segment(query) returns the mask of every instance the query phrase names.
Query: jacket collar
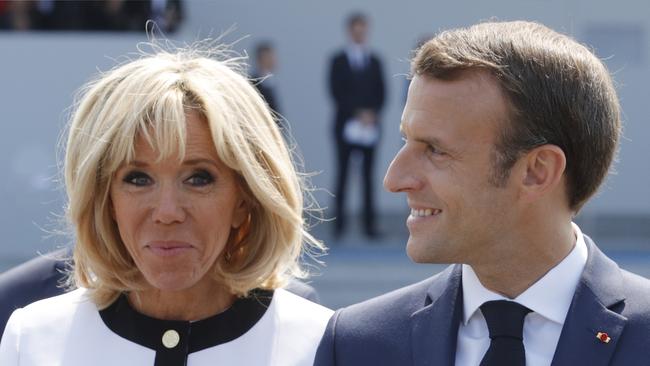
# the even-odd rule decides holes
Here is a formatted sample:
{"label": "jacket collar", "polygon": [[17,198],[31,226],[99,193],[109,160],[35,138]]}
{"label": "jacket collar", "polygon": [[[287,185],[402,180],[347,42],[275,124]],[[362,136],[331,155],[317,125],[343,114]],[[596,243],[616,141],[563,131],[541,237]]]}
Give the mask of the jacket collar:
{"label": "jacket collar", "polygon": [[[585,235],[585,241],[590,252],[580,281],[576,289],[558,344],[551,366],[558,366],[582,364],[597,366],[608,365],[625,326],[627,319],[619,314],[626,296],[622,293],[623,283],[622,274],[617,264],[607,257],[598,249],[590,238]],[[598,333],[605,333],[602,340],[597,338]],[[605,342],[608,336],[610,341]]]}
{"label": "jacket collar", "polygon": [[[603,254],[589,237],[584,235],[589,254],[585,267],[573,297],[551,366],[587,364],[595,366],[603,366],[608,365],[625,326],[627,319],[619,313],[625,297],[622,291],[623,281],[620,269],[617,264]],[[458,331],[463,306],[461,277],[462,273],[461,265],[453,265],[434,277],[429,285],[424,306],[411,315],[411,341],[414,365],[454,365]],[[608,344],[597,338],[599,331],[609,337]]]}
{"label": "jacket collar", "polygon": [[428,288],[425,306],[411,315],[411,341],[414,365],[447,365],[452,366],[455,361],[455,356],[458,328],[461,318],[462,308],[461,265],[454,265],[449,267],[434,278]]}

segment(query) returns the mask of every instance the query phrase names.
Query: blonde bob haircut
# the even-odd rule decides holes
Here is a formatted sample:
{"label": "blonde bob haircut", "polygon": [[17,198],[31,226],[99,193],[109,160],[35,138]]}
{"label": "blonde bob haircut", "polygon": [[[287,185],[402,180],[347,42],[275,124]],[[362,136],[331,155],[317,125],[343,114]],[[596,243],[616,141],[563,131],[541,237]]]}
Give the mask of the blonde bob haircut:
{"label": "blonde bob haircut", "polygon": [[303,215],[303,182],[294,166],[291,154],[268,106],[243,73],[242,57],[231,57],[226,48],[213,49],[208,53],[189,48],[171,51],[156,50],[115,68],[91,82],[83,89],[70,123],[64,162],[64,176],[68,200],[67,215],[76,237],[72,284],[89,289],[90,297],[101,309],[111,304],[120,293],[142,289],[146,283],[122,241],[116,223],[112,217],[109,188],[117,168],[134,160],[134,143],[141,135],[159,154],[160,159],[176,154],[183,160],[186,134],[186,115],[191,111],[198,112],[209,127],[218,156],[237,176],[250,213],[247,222],[231,233],[224,251],[217,260],[210,275],[237,296],[245,296],[254,288],[274,289],[283,286],[289,278],[307,276],[299,261],[304,249],[308,254],[325,248],[306,231]]}

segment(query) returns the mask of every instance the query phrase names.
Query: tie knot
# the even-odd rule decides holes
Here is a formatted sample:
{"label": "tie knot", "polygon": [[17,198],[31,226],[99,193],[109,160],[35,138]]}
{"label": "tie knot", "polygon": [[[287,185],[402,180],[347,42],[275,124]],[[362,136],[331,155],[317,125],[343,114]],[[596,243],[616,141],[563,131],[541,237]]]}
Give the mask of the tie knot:
{"label": "tie knot", "polygon": [[523,325],[525,317],[531,310],[524,306],[512,301],[501,300],[486,302],[480,306],[482,313],[485,318],[489,331],[491,340],[502,336],[522,340]]}

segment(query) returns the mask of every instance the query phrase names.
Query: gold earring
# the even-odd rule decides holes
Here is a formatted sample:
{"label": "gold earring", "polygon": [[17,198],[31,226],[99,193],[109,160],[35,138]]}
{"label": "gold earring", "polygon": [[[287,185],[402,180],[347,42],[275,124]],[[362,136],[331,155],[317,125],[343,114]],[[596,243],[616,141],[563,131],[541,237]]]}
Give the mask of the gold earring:
{"label": "gold earring", "polygon": [[249,213],[246,220],[243,224],[239,226],[234,236],[235,238],[235,244],[229,245],[226,249],[224,254],[224,258],[226,262],[230,263],[233,258],[233,251],[236,255],[240,255],[243,250],[242,242],[243,242],[249,232],[252,218],[250,213]]}

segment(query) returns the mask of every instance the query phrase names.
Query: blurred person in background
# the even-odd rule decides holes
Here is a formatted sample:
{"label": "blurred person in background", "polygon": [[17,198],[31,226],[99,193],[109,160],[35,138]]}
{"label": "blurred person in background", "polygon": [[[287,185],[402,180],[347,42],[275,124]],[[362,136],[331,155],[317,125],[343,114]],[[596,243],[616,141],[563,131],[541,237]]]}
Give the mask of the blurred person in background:
{"label": "blurred person in background", "polygon": [[291,277],[305,275],[298,260],[303,251],[323,248],[304,228],[302,183],[294,168],[290,154],[266,104],[240,71],[243,67],[224,53],[220,60],[202,57],[199,50],[162,51],[155,47],[153,52],[104,74],[85,88],[70,123],[63,171],[68,199],[67,212],[75,237],[73,279],[76,290],[26,306],[14,312],[8,322],[0,346],[0,364],[25,366],[51,364],[74,365],[210,365],[216,363],[247,365],[311,365],[318,342],[332,311],[280,289]]}
{"label": "blurred person in background", "polygon": [[65,283],[67,277],[66,273],[68,269],[67,260],[72,252],[64,248],[35,258],[10,269],[0,274],[0,333],[2,333],[9,317],[17,309],[23,307],[35,301],[62,294],[66,292]]}
{"label": "blurred person in background", "polygon": [[34,7],[34,3],[30,1],[2,1],[2,7],[3,15],[2,17],[3,29],[19,31],[26,31],[31,29],[34,27],[34,23],[33,19],[35,15]]}
{"label": "blurred person in background", "polygon": [[277,57],[273,46],[268,40],[257,44],[255,48],[254,58],[255,62],[252,77],[254,84],[264,98],[264,99],[272,110],[279,114],[281,113],[279,105],[275,81],[273,78],[273,74],[277,66]]}
{"label": "blurred person in background", "polygon": [[10,5],[7,0],[0,0],[0,30],[7,30],[11,28],[11,18]]}
{"label": "blurred person in background", "polygon": [[363,186],[363,218],[364,232],[368,238],[377,237],[375,205],[373,191],[373,172],[376,148],[380,140],[380,113],[384,103],[386,91],[381,62],[378,56],[370,50],[367,44],[369,21],[363,13],[353,13],[347,20],[348,45],[334,55],[330,62],[329,77],[329,90],[335,104],[334,137],[337,158],[334,208],[335,224],[335,236],[340,237],[343,233],[348,220],[345,210],[347,177],[351,158],[358,153],[361,157]]}
{"label": "blurred person in background", "polygon": [[604,180],[616,154],[621,127],[619,103],[611,77],[603,63],[583,45],[538,23],[522,22],[490,22],[443,32],[421,46],[412,62],[412,80],[400,126],[405,142],[388,169],[383,185],[391,192],[405,193],[411,213],[406,222],[410,233],[406,251],[417,263],[457,263],[429,279],[334,313],[317,354],[316,366],[345,365],[569,366],[584,365],[646,366],[650,357],[650,281],[624,270],[602,253],[572,220]]}
{"label": "blurred person in background", "polygon": [[32,30],[45,31],[147,31],[161,30],[166,33],[172,33],[177,30],[183,19],[183,5],[181,0],[140,0],[136,1],[114,0],[98,0],[94,1],[76,0],[36,0],[0,1],[0,29],[8,29],[22,31]]}

